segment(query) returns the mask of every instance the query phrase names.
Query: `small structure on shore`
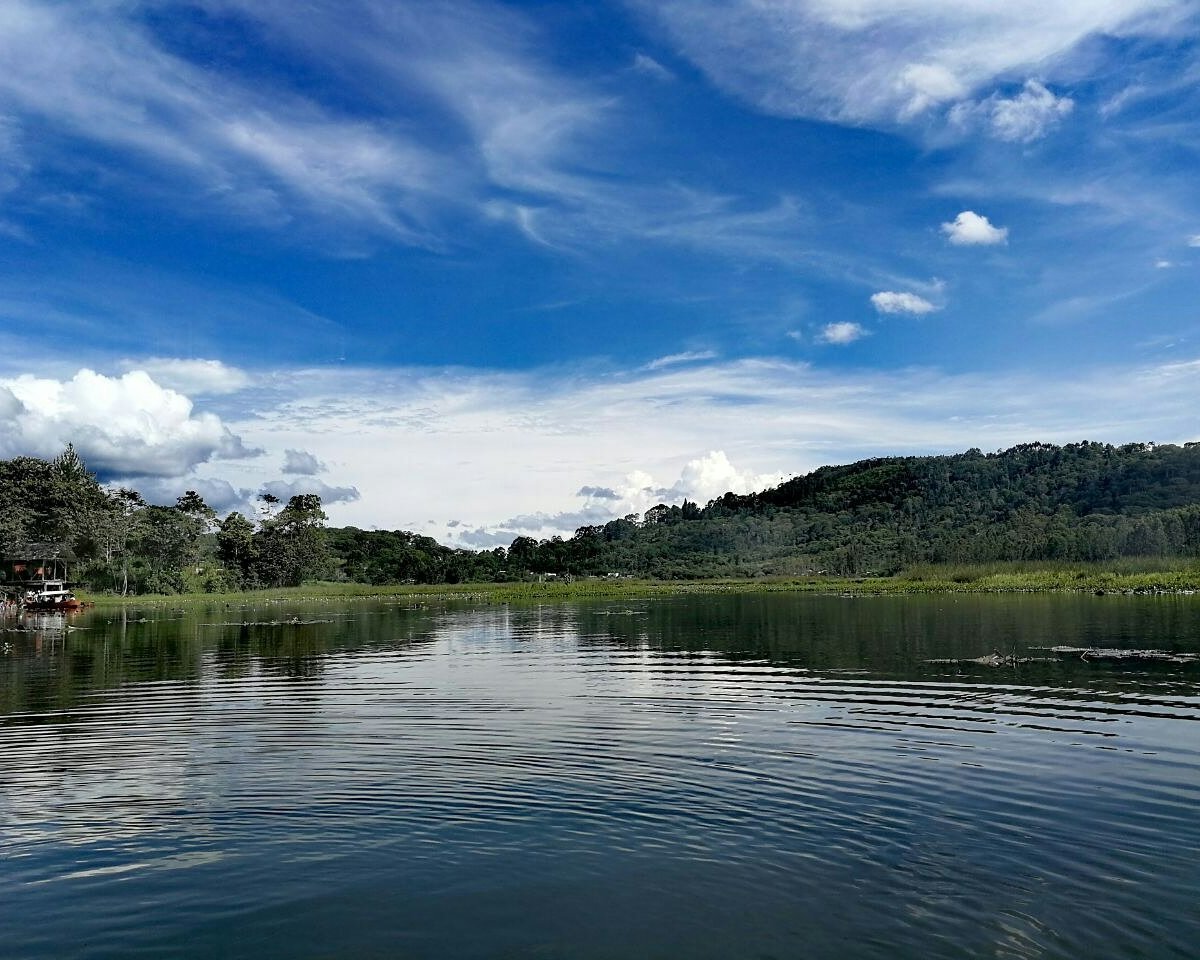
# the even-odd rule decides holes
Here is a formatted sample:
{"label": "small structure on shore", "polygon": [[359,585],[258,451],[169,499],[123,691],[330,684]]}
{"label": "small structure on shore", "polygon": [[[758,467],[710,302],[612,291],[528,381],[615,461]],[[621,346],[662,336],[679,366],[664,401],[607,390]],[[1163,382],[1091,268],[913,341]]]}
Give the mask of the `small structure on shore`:
{"label": "small structure on shore", "polygon": [[77,610],[83,605],[71,592],[68,580],[68,560],[75,559],[64,546],[52,544],[30,544],[24,550],[4,556],[4,598],[6,606],[14,605],[25,610]]}

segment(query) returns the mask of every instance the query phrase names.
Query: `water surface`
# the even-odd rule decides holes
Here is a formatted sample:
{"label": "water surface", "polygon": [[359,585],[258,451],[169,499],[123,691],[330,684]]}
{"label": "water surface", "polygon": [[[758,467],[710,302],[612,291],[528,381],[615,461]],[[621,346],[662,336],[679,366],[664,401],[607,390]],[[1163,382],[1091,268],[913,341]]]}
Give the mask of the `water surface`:
{"label": "water surface", "polygon": [[10,957],[766,958],[771,957],[1194,957],[1200,934],[1200,664],[1097,664],[1070,658],[1003,668],[928,662],[1060,644],[1200,651],[1200,599],[1119,597],[833,598],[771,594],[526,607],[461,607],[375,601],[93,612],[73,620],[4,621],[0,644],[0,942]]}

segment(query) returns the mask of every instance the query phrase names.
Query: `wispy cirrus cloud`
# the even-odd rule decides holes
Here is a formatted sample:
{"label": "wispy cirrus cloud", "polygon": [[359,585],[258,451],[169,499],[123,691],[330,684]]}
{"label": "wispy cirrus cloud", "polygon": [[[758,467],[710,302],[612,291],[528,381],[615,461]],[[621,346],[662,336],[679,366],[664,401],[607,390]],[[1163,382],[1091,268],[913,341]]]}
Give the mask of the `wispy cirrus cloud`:
{"label": "wispy cirrus cloud", "polygon": [[[998,81],[1068,63],[1088,38],[1103,35],[1162,35],[1195,11],[1189,0],[1116,0],[1103,4],[1080,0],[1049,4],[1028,0],[997,4],[982,0],[948,3],[938,0],[792,0],[768,4],[747,0],[636,0],[649,20],[662,25],[683,54],[698,64],[718,85],[769,113],[865,124],[905,122],[935,107],[961,102]],[[1029,129],[1019,124],[1006,127],[1011,132]]]}
{"label": "wispy cirrus cloud", "polygon": [[19,120],[30,119],[66,134],[123,152],[138,177],[174,190],[179,179],[204,191],[188,195],[187,206],[207,205],[276,225],[293,222],[301,211],[375,227],[410,242],[426,242],[421,199],[438,190],[446,169],[426,147],[378,123],[341,115],[313,100],[279,88],[269,89],[199,66],[169,52],[140,18],[139,4],[62,5],[25,0],[11,0],[0,14],[0,107]]}
{"label": "wispy cirrus cloud", "polygon": [[[111,152],[104,176],[131,191],[156,191],[184,217],[222,215],[353,254],[357,235],[441,250],[463,221],[483,217],[509,224],[533,243],[574,252],[634,236],[652,243],[779,259],[797,254],[798,219],[794,197],[749,198],[660,176],[631,176],[627,167],[630,108],[602,79],[580,77],[551,62],[543,29],[516,9],[482,0],[454,0],[433,4],[314,0],[301,16],[280,0],[227,0],[199,8],[170,0],[76,5],[36,0],[13,0],[0,11],[0,116],[8,116],[16,143],[24,126],[55,131],[34,153],[24,150],[15,182],[56,159],[51,150],[79,141]],[[337,97],[323,96],[320,86],[289,85],[281,76],[243,73],[235,59],[217,65],[171,42],[163,23],[195,19],[198,10],[226,18],[257,47],[299,75],[315,71],[336,79]]]}
{"label": "wispy cirrus cloud", "polygon": [[692,363],[714,359],[717,355],[715,351],[705,350],[701,351],[688,351],[667,355],[657,358],[646,365],[646,369],[655,370],[679,364]]}

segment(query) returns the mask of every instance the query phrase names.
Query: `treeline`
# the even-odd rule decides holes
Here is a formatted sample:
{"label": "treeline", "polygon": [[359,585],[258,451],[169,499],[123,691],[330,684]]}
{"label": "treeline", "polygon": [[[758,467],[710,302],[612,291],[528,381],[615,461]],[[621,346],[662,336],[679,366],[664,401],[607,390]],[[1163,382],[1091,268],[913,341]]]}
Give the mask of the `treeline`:
{"label": "treeline", "polygon": [[10,555],[47,543],[66,545],[74,556],[73,577],[95,589],[122,592],[166,592],[274,587],[325,578],[377,584],[479,582],[549,576],[621,575],[668,578],[822,573],[844,576],[890,574],[917,563],[1003,561],[1103,561],[1126,557],[1200,557],[1200,445],[1078,443],[1065,446],[1031,443],[987,455],[977,450],[950,456],[881,458],[825,468],[744,497],[730,493],[706,503],[659,504],[647,512],[579,528],[572,537],[519,538],[488,552],[452,548],[412,532],[327,528],[319,496],[295,496],[285,504],[264,493],[254,517],[235,512],[221,519],[192,491],[170,506],[147,505],[133,489],[103,489],[71,448],[53,462],[24,457],[0,462],[0,546]]}
{"label": "treeline", "polygon": [[236,511],[221,520],[196,492],[188,491],[171,506],[147,504],[138,492],[129,488],[104,489],[70,445],[61,455],[52,462],[26,456],[0,462],[0,549],[9,561],[61,556],[71,563],[71,578],[94,590],[121,593],[175,593],[197,590],[214,591],[297,585],[306,580],[336,578],[339,564],[326,546],[323,524],[326,518],[318,495],[295,495],[285,505],[268,493],[260,497],[261,512],[253,520]]}
{"label": "treeline", "polygon": [[1131,444],[1120,446],[1086,442],[1062,446],[1034,442],[987,455],[976,449],[952,456],[881,458],[819,469],[762,492],[741,496],[729,493],[706,504],[658,505],[645,513],[579,529],[569,540],[518,538],[509,550],[510,564],[516,552],[531,569],[586,574],[614,571],[652,577],[692,577],[819,573],[846,576],[894,573],[914,563],[1015,561],[1102,561],[1125,557],[1200,557],[1200,445]]}

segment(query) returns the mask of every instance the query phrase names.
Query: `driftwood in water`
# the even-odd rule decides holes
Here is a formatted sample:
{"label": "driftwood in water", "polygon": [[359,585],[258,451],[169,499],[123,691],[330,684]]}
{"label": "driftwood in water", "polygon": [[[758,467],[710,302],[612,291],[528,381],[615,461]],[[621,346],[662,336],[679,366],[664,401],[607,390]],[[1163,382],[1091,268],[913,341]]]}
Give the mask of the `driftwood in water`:
{"label": "driftwood in water", "polygon": [[1089,647],[1053,646],[1051,647],[1038,647],[1033,649],[1045,650],[1059,657],[1078,656],[1082,661],[1191,663],[1200,662],[1200,653],[1177,653],[1168,651],[1149,649],[1118,649]]}
{"label": "driftwood in water", "polygon": [[963,658],[935,659],[925,660],[926,663],[964,666],[968,665],[994,667],[1015,666],[1037,662],[1047,662],[1054,658],[1040,657],[1019,657],[1015,655],[1004,655],[995,651],[991,654],[974,658]]}

